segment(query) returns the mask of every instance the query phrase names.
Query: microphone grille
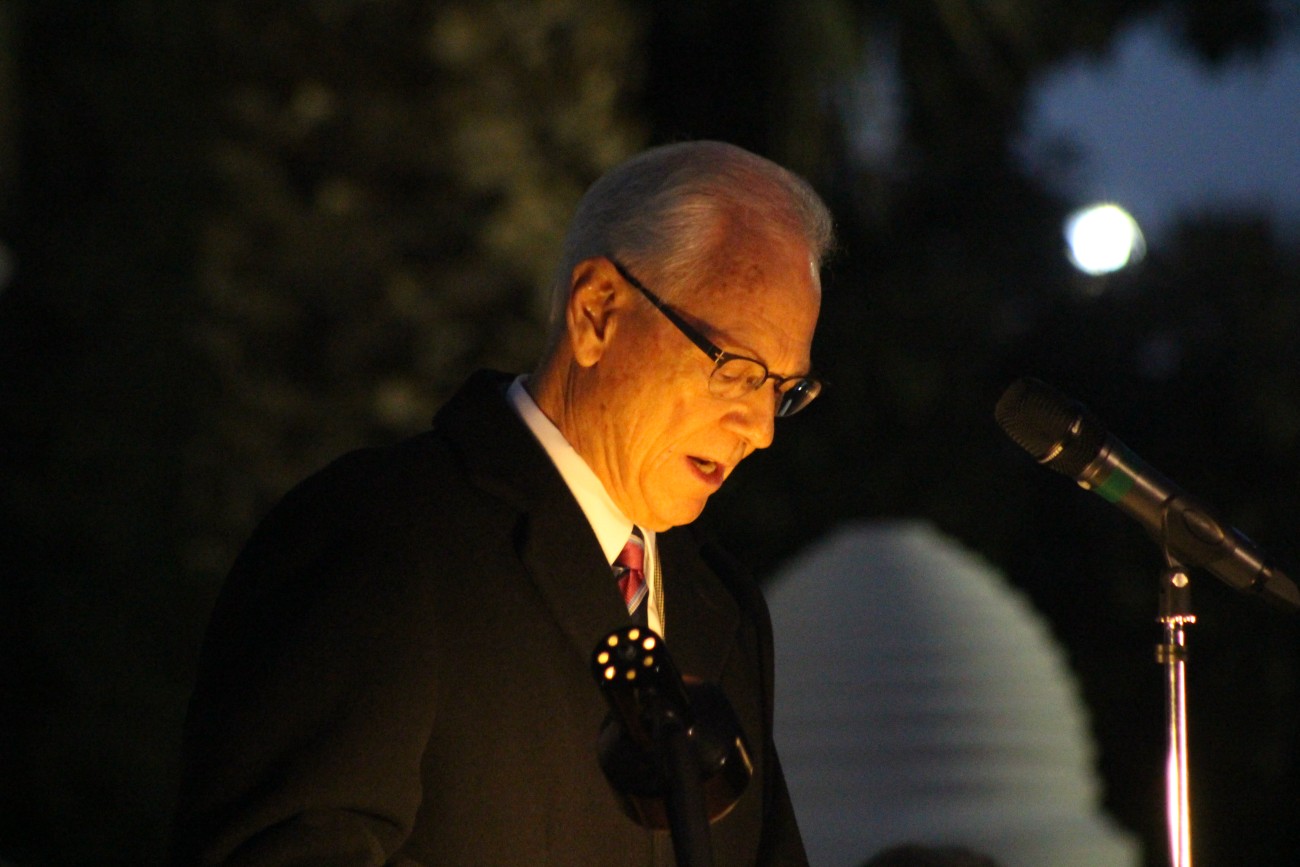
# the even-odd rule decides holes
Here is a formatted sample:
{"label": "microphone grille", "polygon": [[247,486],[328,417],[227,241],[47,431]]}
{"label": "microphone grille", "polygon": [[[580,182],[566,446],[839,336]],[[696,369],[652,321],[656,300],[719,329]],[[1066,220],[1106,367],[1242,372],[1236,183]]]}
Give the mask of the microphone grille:
{"label": "microphone grille", "polygon": [[1104,444],[1105,431],[1082,405],[1069,399],[1050,386],[1036,379],[1025,377],[1010,385],[996,404],[995,418],[1009,437],[1039,462],[1062,473],[1077,477],[1096,456]]}

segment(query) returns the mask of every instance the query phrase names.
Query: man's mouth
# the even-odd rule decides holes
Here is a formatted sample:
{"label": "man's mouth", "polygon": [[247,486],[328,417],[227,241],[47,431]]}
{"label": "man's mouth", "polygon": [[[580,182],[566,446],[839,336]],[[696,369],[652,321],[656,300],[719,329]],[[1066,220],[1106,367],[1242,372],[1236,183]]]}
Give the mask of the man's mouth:
{"label": "man's mouth", "polygon": [[720,485],[724,477],[723,468],[718,462],[704,458],[692,456],[690,460],[698,472],[707,481],[713,484]]}

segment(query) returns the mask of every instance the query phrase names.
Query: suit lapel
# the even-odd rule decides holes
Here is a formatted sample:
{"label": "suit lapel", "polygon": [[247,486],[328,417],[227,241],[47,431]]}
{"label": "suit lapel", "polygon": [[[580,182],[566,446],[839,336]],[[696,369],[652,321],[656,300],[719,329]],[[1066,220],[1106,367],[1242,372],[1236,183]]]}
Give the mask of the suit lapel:
{"label": "suit lapel", "polygon": [[552,614],[585,666],[597,644],[610,631],[626,622],[626,613],[609,566],[584,514],[545,452],[507,402],[504,393],[512,377],[482,371],[474,375],[438,415],[435,424],[458,449],[475,484],[518,510],[513,536],[518,556]]}
{"label": "suit lapel", "polygon": [[733,595],[701,557],[695,535],[687,528],[679,528],[657,536],[663,572],[667,644],[675,662],[684,675],[691,675],[707,681],[717,681],[735,647],[739,610]]}
{"label": "suit lapel", "polygon": [[520,556],[552,614],[586,665],[597,645],[609,632],[627,622],[627,613],[609,565],[585,517],[565,488],[564,498],[529,511],[521,525],[518,543]]}

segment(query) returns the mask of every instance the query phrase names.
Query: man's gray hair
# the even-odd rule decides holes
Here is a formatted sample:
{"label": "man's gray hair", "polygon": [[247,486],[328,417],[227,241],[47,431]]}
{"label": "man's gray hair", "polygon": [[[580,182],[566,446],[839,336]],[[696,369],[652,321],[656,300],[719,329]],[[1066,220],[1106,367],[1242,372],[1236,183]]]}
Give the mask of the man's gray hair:
{"label": "man's gray hair", "polygon": [[716,141],[693,141],[660,146],[641,153],[609,171],[591,186],[580,202],[566,237],[552,292],[552,341],[563,331],[563,309],[568,297],[572,272],[579,262],[595,256],[614,256],[667,299],[711,276],[711,261],[722,245],[737,232],[774,239],[791,237],[803,239],[817,267],[833,243],[832,219],[825,205],[806,181],[775,163],[736,146]]}

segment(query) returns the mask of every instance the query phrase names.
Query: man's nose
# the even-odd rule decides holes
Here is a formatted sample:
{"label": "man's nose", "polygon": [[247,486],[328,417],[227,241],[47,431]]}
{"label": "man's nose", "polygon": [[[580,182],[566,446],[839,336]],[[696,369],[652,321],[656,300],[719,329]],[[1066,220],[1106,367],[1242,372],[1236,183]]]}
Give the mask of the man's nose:
{"label": "man's nose", "polygon": [[726,424],[753,449],[763,449],[771,445],[774,439],[777,398],[773,386],[769,383],[765,383],[762,387],[735,401],[725,419]]}

